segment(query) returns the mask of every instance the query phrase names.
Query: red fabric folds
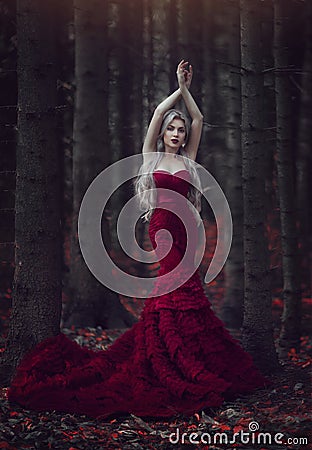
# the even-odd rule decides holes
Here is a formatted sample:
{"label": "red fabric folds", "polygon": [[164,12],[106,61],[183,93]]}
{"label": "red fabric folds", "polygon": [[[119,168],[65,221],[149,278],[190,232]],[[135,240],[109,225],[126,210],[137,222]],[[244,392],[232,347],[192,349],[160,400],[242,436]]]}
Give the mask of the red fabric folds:
{"label": "red fabric folds", "polygon": [[[220,406],[225,399],[231,399],[269,384],[269,380],[262,376],[254,365],[251,357],[229,333],[213,312],[202,287],[198,272],[193,275],[168,294],[158,295],[164,287],[163,282],[155,283],[154,296],[147,299],[139,321],[121,336],[105,351],[93,351],[82,347],[62,334],[44,340],[25,356],[18,367],[8,392],[8,401],[17,403],[25,408],[42,411],[54,410],[105,418],[118,413],[131,413],[146,417],[170,417],[178,413],[191,414],[205,408]],[[171,212],[161,208],[165,199],[163,194],[151,219],[149,230],[152,245],[156,248],[155,233],[165,227],[171,234],[174,243],[167,256],[160,261],[159,277],[168,273],[181,261],[186,247],[186,234],[180,219]],[[186,197],[188,191],[187,172],[180,173],[180,177],[158,170],[154,174],[156,186],[174,190]],[[185,204],[184,214],[188,215],[189,224],[196,227],[196,223],[191,211]],[[167,244],[167,236],[159,234],[158,249]],[[188,260],[177,276],[181,276],[191,268]],[[195,239],[191,248],[195,253],[196,243]],[[169,291],[171,281],[167,280]]]}

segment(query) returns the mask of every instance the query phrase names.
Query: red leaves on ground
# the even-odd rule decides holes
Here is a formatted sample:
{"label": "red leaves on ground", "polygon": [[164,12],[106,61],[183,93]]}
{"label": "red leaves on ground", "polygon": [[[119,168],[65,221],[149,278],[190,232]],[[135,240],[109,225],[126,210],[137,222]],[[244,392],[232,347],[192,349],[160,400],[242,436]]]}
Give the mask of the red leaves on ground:
{"label": "red leaves on ground", "polygon": [[[259,423],[259,432],[282,433],[288,437],[308,437],[311,426],[310,410],[308,400],[311,393],[311,380],[309,376],[311,354],[310,340],[304,335],[299,355],[292,350],[289,354],[289,360],[273,380],[275,384],[266,390],[255,391],[252,395],[239,398],[232,402],[225,402],[220,408],[197,412],[191,417],[177,415],[170,420],[152,419],[145,420],[133,415],[113,417],[104,421],[76,415],[53,412],[43,412],[27,411],[17,406],[13,409],[6,401],[6,389],[0,390],[0,449],[17,450],[36,448],[80,450],[126,449],[150,450],[170,447],[169,437],[179,429],[181,434],[186,433],[186,446],[191,433],[209,433],[212,437],[217,433],[225,433],[229,439],[236,433],[248,432],[250,422]],[[66,333],[91,348],[104,348],[121,334],[123,330],[107,330],[85,329],[75,330],[73,327]],[[224,445],[220,446],[199,444],[202,450],[212,450],[224,449]],[[300,445],[288,445],[287,449],[300,450]],[[241,448],[238,441],[232,444],[229,448]]]}

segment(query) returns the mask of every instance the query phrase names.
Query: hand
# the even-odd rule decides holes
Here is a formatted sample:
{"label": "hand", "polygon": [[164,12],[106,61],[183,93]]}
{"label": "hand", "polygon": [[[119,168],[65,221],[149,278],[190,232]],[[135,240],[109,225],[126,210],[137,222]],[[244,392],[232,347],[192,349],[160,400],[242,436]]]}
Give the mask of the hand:
{"label": "hand", "polygon": [[193,73],[193,69],[191,65],[189,65],[189,70],[186,68],[189,63],[187,61],[181,60],[177,68],[177,75],[178,83],[180,88],[187,87],[185,88],[189,89],[191,84]]}

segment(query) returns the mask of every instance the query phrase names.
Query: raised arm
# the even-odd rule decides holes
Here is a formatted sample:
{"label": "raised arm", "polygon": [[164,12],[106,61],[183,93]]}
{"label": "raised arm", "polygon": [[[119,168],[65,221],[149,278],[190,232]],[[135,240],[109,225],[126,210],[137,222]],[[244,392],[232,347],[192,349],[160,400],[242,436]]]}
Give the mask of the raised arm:
{"label": "raised arm", "polygon": [[[156,145],[164,115],[169,109],[173,108],[175,104],[179,101],[182,95],[180,87],[158,105],[155,110],[147,131],[142,150],[143,153],[154,152],[156,151]],[[188,91],[191,84],[192,78],[192,73],[185,71],[185,81],[184,85]]]}
{"label": "raised arm", "polygon": [[146,136],[144,142],[142,150],[143,153],[152,152],[156,152],[156,145],[164,115],[167,111],[173,107],[181,97],[181,92],[180,88],[179,88],[157,106],[155,110],[148,128]]}
{"label": "raised arm", "polygon": [[190,115],[192,120],[189,140],[184,150],[189,158],[195,160],[197,153],[201,137],[203,122],[203,116],[190,92],[188,88],[191,78],[192,80],[193,70],[191,64],[189,67],[189,71],[185,68],[189,63],[182,60],[179,64],[177,70],[177,76],[180,90],[187,109]]}

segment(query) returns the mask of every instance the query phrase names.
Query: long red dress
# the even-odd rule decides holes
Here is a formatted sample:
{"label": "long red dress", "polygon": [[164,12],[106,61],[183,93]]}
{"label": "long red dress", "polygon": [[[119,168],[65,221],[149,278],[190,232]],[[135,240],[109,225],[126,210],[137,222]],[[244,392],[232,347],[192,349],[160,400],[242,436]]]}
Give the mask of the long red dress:
{"label": "long red dress", "polygon": [[[131,413],[146,417],[166,417],[181,413],[189,415],[206,408],[220,406],[225,399],[233,399],[241,394],[245,394],[270,383],[256,368],[251,357],[229,333],[211,309],[210,303],[204,293],[197,269],[190,278],[170,293],[157,296],[157,290],[164,286],[155,282],[155,296],[147,298],[139,321],[122,335],[105,351],[93,351],[82,347],[62,334],[44,340],[25,356],[18,367],[8,392],[8,401],[19,403],[23,408],[43,411],[50,410],[84,414],[94,417],[105,417],[119,413]],[[186,247],[186,234],[181,221],[175,214],[160,207],[170,204],[170,191],[158,195],[158,201],[150,222],[149,235],[155,249],[155,235],[158,230],[165,228],[172,234],[173,243],[169,254],[161,259],[158,277],[169,272],[181,261]],[[184,170],[171,174],[166,171],[158,170],[153,173],[157,187],[169,189],[186,197],[189,188],[188,171]],[[182,201],[180,206],[190,224],[197,229],[193,214]],[[159,234],[158,250],[168,242],[168,234]]]}

